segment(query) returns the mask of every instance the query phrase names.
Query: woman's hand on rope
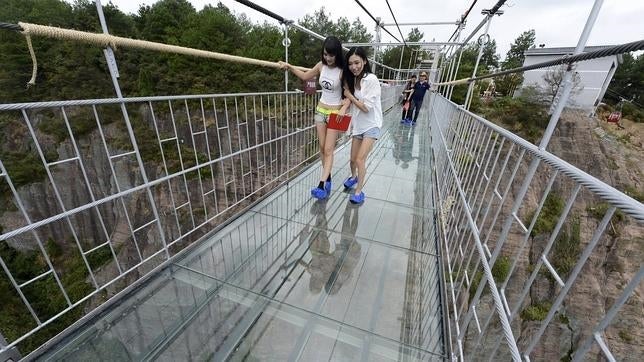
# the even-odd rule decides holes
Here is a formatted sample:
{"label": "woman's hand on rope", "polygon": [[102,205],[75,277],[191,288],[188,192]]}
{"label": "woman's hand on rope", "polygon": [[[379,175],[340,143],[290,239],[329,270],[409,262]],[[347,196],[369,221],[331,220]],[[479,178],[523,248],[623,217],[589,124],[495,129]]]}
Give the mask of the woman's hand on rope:
{"label": "woman's hand on rope", "polygon": [[278,63],[280,67],[280,69],[285,70],[289,70],[291,66],[289,63],[281,61],[278,61]]}

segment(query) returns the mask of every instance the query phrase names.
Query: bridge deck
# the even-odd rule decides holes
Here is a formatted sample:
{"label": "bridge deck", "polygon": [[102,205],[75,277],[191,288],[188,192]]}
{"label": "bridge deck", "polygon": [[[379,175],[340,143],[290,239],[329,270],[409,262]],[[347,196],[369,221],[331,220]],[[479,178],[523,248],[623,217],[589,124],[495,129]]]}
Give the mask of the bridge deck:
{"label": "bridge deck", "polygon": [[316,164],[216,233],[206,238],[187,255],[155,276],[141,288],[49,350],[48,357],[67,360],[132,360],[149,359],[172,360],[356,360],[442,360],[444,355],[443,328],[434,211],[432,206],[429,141],[424,139],[427,116],[421,118],[417,127],[398,125],[399,111],[386,114],[386,132],[378,142],[368,161],[368,178],[364,191],[368,198],[363,206],[350,204],[341,183],[348,175],[349,143],[336,152],[333,190],[328,200],[316,201],[309,196],[309,189],[318,182],[320,163]]}

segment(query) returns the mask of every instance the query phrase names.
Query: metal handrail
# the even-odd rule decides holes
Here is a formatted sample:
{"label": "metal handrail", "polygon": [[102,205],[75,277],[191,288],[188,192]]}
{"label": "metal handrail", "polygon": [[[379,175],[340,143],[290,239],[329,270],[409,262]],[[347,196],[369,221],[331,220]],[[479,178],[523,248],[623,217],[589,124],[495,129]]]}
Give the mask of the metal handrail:
{"label": "metal handrail", "polygon": [[[10,196],[26,223],[4,231],[0,240],[10,240],[18,237],[32,240],[48,265],[43,273],[23,283],[15,279],[5,262],[0,257],[0,267],[34,319],[34,328],[0,348],[0,354],[10,349],[142,266],[154,263],[157,258],[171,260],[170,248],[176,248],[179,242],[191,242],[198,238],[203,228],[225,220],[236,208],[243,207],[299,172],[316,157],[318,148],[314,128],[310,121],[318,95],[307,95],[301,92],[253,93],[149,97],[26,103],[0,105],[0,109],[8,115],[12,114],[29,129],[29,135],[38,152],[42,166],[47,172],[44,183],[55,192],[59,211],[54,215],[36,218],[30,217],[33,211],[23,200],[24,196],[12,182],[12,172],[0,159],[0,179],[9,185]],[[163,169],[162,174],[140,184],[119,186],[118,173],[113,163],[133,152],[119,152],[109,145],[104,129],[109,119],[97,105],[124,104],[141,104],[152,118],[155,145],[163,158],[157,166]],[[55,228],[58,222],[68,227],[91,280],[96,280],[85,256],[102,248],[110,248],[110,257],[118,268],[117,275],[107,282],[93,283],[92,291],[73,300],[67,297],[66,288],[59,279],[59,271],[52,263],[44,245],[50,228]],[[109,165],[104,175],[117,189],[95,198],[88,175],[86,149],[81,150],[67,115],[66,107],[86,107],[88,120],[95,122],[96,150]],[[40,145],[41,140],[32,125],[32,119],[42,112],[54,110],[64,122],[67,138],[63,141],[72,145],[73,157],[60,161],[48,162]],[[60,292],[66,297],[66,308],[42,321],[21,290],[47,276],[53,276]],[[99,207],[112,204],[115,208],[113,217],[128,226],[131,241],[119,241],[136,246],[137,262],[122,268],[116,250],[114,231],[107,230]],[[136,226],[125,202],[125,198],[134,198],[151,188],[166,189],[172,205],[162,205],[157,197],[150,200],[161,211],[158,218],[140,220]],[[72,217],[96,217],[103,229],[102,239],[87,247],[80,243],[81,238],[71,221]],[[88,197],[80,206],[66,207],[58,188],[72,186],[89,191]],[[146,255],[140,249],[137,232],[155,233],[156,226],[166,234],[162,245],[155,245]],[[62,181],[59,175],[49,170],[53,167],[78,167],[82,172],[82,178]],[[164,144],[196,160],[199,151],[206,158],[192,165],[182,158],[170,160]],[[287,143],[289,152],[299,151],[301,160],[292,156],[289,164],[272,149],[283,149]],[[248,127],[249,123],[266,130],[261,139],[252,138],[243,127]],[[219,149],[198,150],[198,143],[208,142],[208,136],[218,139]],[[181,143],[177,123],[180,112],[185,122],[181,132],[189,132],[186,145]],[[223,182],[223,188],[232,187],[239,190],[233,194],[217,191],[215,184]],[[187,223],[180,222],[179,217],[184,207],[188,214]],[[283,107],[286,102],[293,102],[292,115]],[[255,176],[244,165],[255,163]],[[206,116],[204,103],[210,103],[210,114]],[[179,170],[170,169],[170,162],[178,163]],[[192,173],[198,178],[192,182],[186,178]],[[256,184],[252,178],[269,177]],[[187,185],[196,182],[194,190],[189,191]],[[283,122],[283,128],[277,132],[278,122]],[[163,136],[161,129],[165,129],[171,136]],[[215,201],[208,207],[206,200]]]}
{"label": "metal handrail", "polygon": [[[26,223],[5,230],[0,236],[0,241],[9,241],[18,238],[33,242],[47,264],[46,271],[26,281],[17,280],[0,256],[0,266],[34,320],[34,328],[0,348],[0,353],[4,353],[103,291],[139,268],[154,263],[160,258],[167,264],[180,251],[200,238],[204,231],[228,220],[235,212],[255,202],[302,171],[317,158],[319,147],[315,127],[311,122],[319,94],[307,95],[303,91],[143,97],[22,103],[0,105],[0,112],[24,124],[46,174],[43,184],[53,190],[57,207],[55,214],[32,217],[34,207],[24,202],[29,197],[19,190],[12,181],[13,171],[0,158],[0,180],[9,185],[10,196]],[[110,145],[107,139],[116,137],[114,128],[107,133],[108,124],[120,118],[132,130],[135,113],[145,119],[144,123],[155,136],[145,141],[140,134],[131,133],[131,143],[153,142],[162,157],[152,166],[163,171],[144,182],[121,186],[115,163],[128,157],[142,158],[137,149],[130,151],[128,145]],[[66,226],[76,242],[74,246],[82,257],[93,287],[91,291],[74,300],[70,298],[46,249],[44,240],[50,238],[50,228],[60,228],[58,223]],[[55,315],[42,320],[21,290],[51,275],[65,299],[66,307]],[[47,161],[39,132],[33,125],[35,119],[45,124],[54,118],[63,121],[66,138],[61,142],[71,144],[71,156],[65,155],[63,160]],[[99,283],[87,259],[87,255],[107,248],[118,271],[111,279]],[[80,146],[70,120],[80,119],[68,109],[87,110],[82,116],[95,123],[92,157],[87,157],[88,145]],[[159,216],[136,221],[125,201],[153,189],[157,190],[149,200],[159,211]],[[71,220],[80,217],[95,217],[100,227],[90,232],[98,235],[91,245],[84,247],[82,237]],[[87,169],[101,167],[105,178],[112,186],[96,195]],[[401,86],[382,86],[382,109],[389,110],[397,101]],[[63,199],[64,191],[73,186],[78,190],[88,189],[87,198],[68,208]],[[121,265],[116,243],[129,244],[138,258],[132,265]],[[51,170],[58,167],[77,167],[83,172],[80,178],[62,180],[60,174]],[[138,232],[151,233],[164,242],[142,251]],[[125,108],[128,116],[104,114],[105,109],[97,106],[135,104],[141,106]],[[116,241],[114,227],[119,219],[129,240]],[[105,159],[106,165],[100,166],[87,164],[90,159]],[[131,288],[148,275],[144,275],[125,289]],[[133,168],[128,178],[136,176],[137,169]],[[106,215],[101,212],[107,205],[111,211]],[[165,191],[165,201],[161,200],[160,189]],[[149,167],[150,160],[144,160],[144,167]],[[196,162],[187,165],[190,157]],[[196,179],[188,180],[189,175],[195,175]],[[347,138],[341,138],[338,143],[346,142]],[[187,216],[186,220],[180,221],[181,215]],[[177,154],[172,157],[172,147]]]}
{"label": "metal handrail", "polygon": [[[600,241],[606,242],[607,227],[619,209],[621,218],[640,231],[644,226],[644,205],[567,162],[493,123],[462,108],[438,94],[433,94],[431,102],[431,133],[435,166],[435,194],[441,228],[442,259],[445,264],[445,280],[450,307],[448,314],[449,336],[455,357],[462,359],[509,359],[529,361],[547,329],[564,310],[572,316],[577,312],[576,305],[564,304],[572,289],[579,281],[582,269],[594,260],[591,256],[602,252]],[[579,241],[578,251],[566,270],[556,262],[560,257],[556,248],[563,234],[569,232],[587,206],[587,199],[581,199],[581,187],[593,196],[605,201],[607,206],[587,242]],[[594,333],[569,353],[577,360],[582,359],[594,341],[609,360],[613,352],[601,335],[616,317],[617,312],[634,293],[644,274],[641,267],[639,271],[628,270],[632,277],[609,312],[599,322],[600,315],[595,316],[581,333],[582,337],[592,329]],[[540,308],[546,308],[538,318],[538,328],[519,332],[525,343],[517,341],[517,322],[523,320],[522,315],[534,287],[544,278],[550,278],[556,287],[552,300]],[[561,209],[553,217],[557,218],[551,229],[539,230],[550,234],[544,241],[533,240],[537,222],[545,208],[546,200],[554,194],[556,180],[562,184],[568,196],[561,200]],[[527,170],[533,170],[541,166],[546,179],[532,178],[530,173],[518,178],[519,169]],[[529,189],[541,196],[537,204],[523,199]],[[500,320],[503,334],[492,324],[495,319]],[[537,249],[537,255],[525,255],[531,249]],[[505,271],[497,275],[492,271],[497,267]],[[594,221],[585,221],[586,227],[594,225]],[[487,296],[483,289],[493,291]],[[489,340],[495,341],[491,350]],[[522,190],[512,192],[519,185]]]}

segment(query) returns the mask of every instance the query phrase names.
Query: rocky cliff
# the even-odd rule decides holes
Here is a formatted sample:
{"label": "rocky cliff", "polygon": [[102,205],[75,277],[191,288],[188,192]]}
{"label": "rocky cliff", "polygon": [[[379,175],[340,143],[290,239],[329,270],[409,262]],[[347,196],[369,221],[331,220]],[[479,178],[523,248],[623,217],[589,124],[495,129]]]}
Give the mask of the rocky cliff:
{"label": "rocky cliff", "polygon": [[[163,246],[173,242],[168,254],[173,255],[275,187],[287,173],[305,165],[307,160],[316,151],[307,142],[312,138],[304,132],[287,136],[289,130],[280,126],[283,114],[275,114],[277,107],[266,112],[264,119],[226,109],[223,100],[209,111],[197,102],[176,102],[170,110],[163,102],[155,103],[154,112],[149,104],[128,104],[128,113],[148,181],[154,181],[173,174],[177,175],[154,185],[114,199],[1,242],[0,248],[12,274],[20,284],[47,270],[41,246],[46,250],[52,264],[73,302],[93,291],[96,287],[81,256],[82,249],[99,288],[118,277],[120,279],[84,306],[87,312],[167,259]],[[120,193],[144,184],[144,179],[119,108],[115,106],[98,106],[95,114],[90,107],[70,107],[47,110],[27,110],[31,131],[20,113],[2,115],[0,122],[0,158],[12,179],[21,204],[14,198],[7,183],[0,179],[0,233],[5,233],[33,223]],[[33,307],[43,321],[67,306],[52,278],[43,278],[42,291],[49,287],[63,302]],[[14,324],[1,312],[3,334],[11,341],[33,327],[28,321]],[[29,314],[2,271],[0,284],[8,302],[29,320]],[[189,173],[177,174],[189,168],[221,157],[225,158]],[[27,290],[27,300],[36,304],[43,302],[40,293]],[[301,115],[290,123],[290,133],[305,117]],[[49,171],[42,166],[40,152],[50,164]],[[161,222],[156,224],[152,205],[156,207]],[[75,137],[70,138],[65,119]],[[20,350],[27,351],[39,343],[35,343]],[[73,288],[70,283],[80,283],[83,287]],[[265,141],[266,146],[252,147]],[[97,126],[97,116],[102,126]]]}
{"label": "rocky cliff", "polygon": [[[534,348],[530,356],[532,361],[570,360],[572,353],[587,338],[644,262],[644,226],[618,210],[615,214],[559,309]],[[617,130],[615,126],[570,110],[564,114],[548,148],[550,152],[642,202],[644,191],[644,148],[641,142],[644,126],[626,121],[627,130]],[[550,239],[550,234],[576,184],[566,177],[558,177],[523,251],[519,252],[524,235],[517,226],[512,227],[493,272],[499,286],[510,268],[510,262],[518,252],[519,261],[504,291],[512,308],[516,303]],[[582,187],[560,232],[548,254],[548,259],[565,282],[591,239],[601,219],[608,208],[608,204]],[[644,286],[640,284],[602,336],[618,360],[639,360],[644,353],[644,299]],[[532,342],[562,288],[542,264],[524,302],[518,309],[512,325],[521,352]],[[526,227],[530,223],[552,171],[552,167],[541,165],[525,197],[524,205],[518,212]],[[503,335],[498,319],[495,315],[490,324],[491,333],[476,346],[478,334],[471,323],[466,335],[465,348],[479,358],[488,357]],[[490,293],[484,293],[477,311],[482,324],[493,310],[494,306]],[[523,160],[511,189],[510,199],[518,193],[530,161]],[[584,359],[589,360],[605,360],[596,344]],[[502,360],[510,360],[509,351],[502,345],[496,356]],[[502,215],[507,216],[513,199],[503,205]],[[492,233],[490,249],[500,231],[498,226]],[[518,162],[514,156],[512,162]]]}
{"label": "rocky cliff", "polygon": [[[547,334],[535,351],[533,360],[551,360],[555,358],[567,358],[567,353],[588,337],[599,320],[603,317],[644,262],[644,225],[617,211],[583,269],[558,314],[558,322],[546,330]],[[644,146],[641,141],[644,134],[644,125],[623,121],[628,129],[620,130],[616,126],[578,112],[568,112],[564,116],[549,146],[550,152],[632,197],[644,203]],[[618,360],[639,360],[644,353],[644,286],[640,283],[635,292],[621,309],[604,334],[605,341]],[[607,207],[606,203],[590,195],[590,191],[584,190],[572,211],[579,223],[579,242],[574,251],[578,255],[585,248]],[[596,345],[587,356],[586,360],[603,360],[603,355]],[[532,293],[538,294],[548,287],[547,295],[557,290],[550,281]],[[534,328],[535,322],[523,322],[522,329]],[[571,185],[563,184],[556,185],[557,190],[570,189]],[[533,248],[539,248],[538,242]]]}

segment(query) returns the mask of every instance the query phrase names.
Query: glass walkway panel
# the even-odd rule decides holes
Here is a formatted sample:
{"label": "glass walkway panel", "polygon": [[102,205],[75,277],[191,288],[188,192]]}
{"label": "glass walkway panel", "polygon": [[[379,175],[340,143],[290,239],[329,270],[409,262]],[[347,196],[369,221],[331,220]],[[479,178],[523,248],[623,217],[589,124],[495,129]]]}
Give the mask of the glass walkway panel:
{"label": "glass walkway panel", "polygon": [[310,188],[317,183],[321,171],[317,163],[219,230],[207,236],[187,253],[102,314],[95,317],[47,351],[43,357],[55,360],[273,360],[445,360],[439,265],[431,184],[430,144],[419,136],[427,131],[427,117],[420,119],[417,127],[398,125],[398,112],[390,112],[386,117],[386,131],[373,150],[367,164],[366,201],[361,207],[351,204],[341,182],[349,176],[349,142],[336,151],[333,175],[333,191],[328,199],[319,201],[310,197]]}

